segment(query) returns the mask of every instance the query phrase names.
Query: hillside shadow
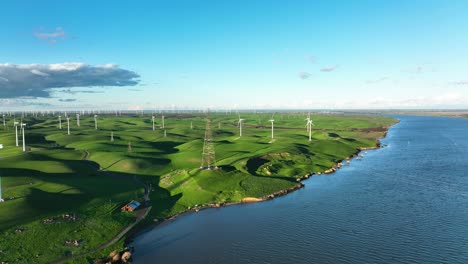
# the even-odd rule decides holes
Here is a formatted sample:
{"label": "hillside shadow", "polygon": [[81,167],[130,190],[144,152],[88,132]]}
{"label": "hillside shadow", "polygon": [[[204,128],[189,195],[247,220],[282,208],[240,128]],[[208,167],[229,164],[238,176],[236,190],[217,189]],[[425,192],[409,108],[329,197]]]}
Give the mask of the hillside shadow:
{"label": "hillside shadow", "polygon": [[174,147],[181,145],[181,143],[170,141],[162,141],[160,142],[149,142],[149,145],[153,148],[159,149],[163,151],[166,154],[172,154],[177,152],[180,151],[176,148]]}
{"label": "hillside shadow", "polygon": [[218,137],[219,136],[232,136],[236,135],[232,132],[226,131],[215,131],[213,132],[214,136]]}
{"label": "hillside shadow", "polygon": [[[19,209],[18,215],[22,217],[12,219],[5,219],[4,223],[0,217],[0,225],[4,229],[29,223],[33,221],[55,216],[64,213],[86,211],[86,205],[91,202],[97,199],[103,199],[108,200],[111,196],[120,205],[127,203],[127,199],[118,198],[120,193],[129,192],[134,192],[136,196],[137,191],[142,189],[144,183],[147,187],[151,182],[152,189],[151,198],[158,198],[151,202],[154,208],[160,212],[170,210],[182,196],[182,194],[171,195],[169,191],[163,188],[159,187],[159,177],[150,175],[138,175],[138,177],[129,173],[116,172],[82,171],[75,173],[45,173],[40,171],[28,169],[2,168],[1,171],[3,176],[10,177],[28,177],[48,183],[60,185],[66,185],[64,188],[56,191],[46,191],[41,183],[41,189],[34,186],[30,186],[30,193],[22,198],[17,197],[14,199],[25,199],[26,206]],[[143,201],[143,193],[138,193],[138,197],[133,197]],[[71,190],[77,190],[81,193],[65,193]]]}
{"label": "hillside shadow", "polygon": [[65,190],[58,192],[48,192],[35,188],[31,188],[30,194],[25,197],[26,201],[28,205],[47,214],[50,213],[55,212],[69,208],[76,208],[84,204],[83,200],[84,201],[89,202],[85,194],[66,194],[62,193],[67,190]]}
{"label": "hillside shadow", "polygon": [[247,171],[252,175],[258,176],[257,172],[258,168],[267,163],[270,162],[268,159],[264,159],[260,157],[255,157],[247,160],[246,165]]}
{"label": "hillside shadow", "polygon": [[222,165],[220,166],[219,167],[219,168],[226,172],[231,172],[237,170],[236,167],[235,167],[231,165]]}

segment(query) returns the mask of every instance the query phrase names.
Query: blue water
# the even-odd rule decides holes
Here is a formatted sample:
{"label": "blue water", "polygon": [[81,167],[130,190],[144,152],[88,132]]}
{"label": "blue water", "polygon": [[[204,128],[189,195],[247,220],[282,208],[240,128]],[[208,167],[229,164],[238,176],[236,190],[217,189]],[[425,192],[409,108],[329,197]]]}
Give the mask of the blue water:
{"label": "blue water", "polygon": [[461,119],[430,117],[409,117],[399,116],[400,123],[391,128],[387,136],[381,143],[389,145],[379,150],[369,151],[361,161],[353,160],[350,165],[331,175],[315,176],[305,182],[305,188],[283,197],[261,203],[206,210],[178,218],[174,221],[160,226],[136,238],[134,259],[136,263],[303,263],[468,263],[468,119]]}

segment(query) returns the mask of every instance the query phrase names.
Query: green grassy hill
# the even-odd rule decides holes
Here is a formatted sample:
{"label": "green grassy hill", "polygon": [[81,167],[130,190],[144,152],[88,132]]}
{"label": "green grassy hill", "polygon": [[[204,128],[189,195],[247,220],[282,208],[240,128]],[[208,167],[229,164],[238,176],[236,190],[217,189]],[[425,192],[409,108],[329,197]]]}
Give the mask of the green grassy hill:
{"label": "green grassy hill", "polygon": [[[120,206],[133,199],[142,199],[144,186],[135,179],[134,175],[151,188],[150,198],[153,207],[146,219],[146,224],[151,223],[156,219],[164,219],[192,208],[213,203],[225,203],[238,202],[247,197],[260,198],[298,185],[296,179],[310,173],[324,172],[338,162],[353,155],[359,147],[376,147],[376,139],[383,137],[387,127],[396,122],[393,118],[372,116],[312,115],[314,123],[312,139],[309,143],[304,119],[306,115],[297,113],[275,113],[275,138],[271,140],[270,113],[241,113],[244,119],[243,136],[239,138],[238,115],[215,113],[210,115],[218,170],[199,170],[205,130],[205,114],[171,114],[165,113],[165,129],[161,128],[160,114],[156,119],[156,130],[152,131],[151,115],[141,116],[122,116],[104,115],[98,117],[98,130],[94,130],[94,120],[92,116],[81,116],[81,127],[77,126],[74,118],[70,121],[71,135],[67,135],[65,121],[62,130],[58,129],[58,120],[56,116],[27,117],[26,142],[31,151],[24,153],[14,145],[13,119],[9,121],[7,129],[0,131],[0,142],[6,147],[0,151],[0,165],[5,203],[0,203],[0,260],[12,263],[45,263],[64,256],[85,252],[109,240],[133,220],[133,213],[120,213]],[[65,246],[65,240],[80,240],[80,246]],[[64,218],[64,214],[77,215],[74,221]],[[43,223],[48,219],[53,219],[53,223]],[[115,141],[109,141],[112,132]]]}

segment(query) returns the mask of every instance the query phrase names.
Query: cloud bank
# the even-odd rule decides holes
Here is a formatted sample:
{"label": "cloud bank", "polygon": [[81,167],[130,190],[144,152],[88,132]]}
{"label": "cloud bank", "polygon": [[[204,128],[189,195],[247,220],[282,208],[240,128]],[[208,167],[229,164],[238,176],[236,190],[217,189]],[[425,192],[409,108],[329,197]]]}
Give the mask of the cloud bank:
{"label": "cloud bank", "polygon": [[95,66],[82,63],[70,62],[72,63],[46,64],[25,64],[21,65],[15,64],[0,64],[0,98],[37,97],[51,97],[51,89],[58,88],[93,87],[98,86],[133,86],[138,84],[140,76],[135,72],[120,68],[116,65],[110,64]]}

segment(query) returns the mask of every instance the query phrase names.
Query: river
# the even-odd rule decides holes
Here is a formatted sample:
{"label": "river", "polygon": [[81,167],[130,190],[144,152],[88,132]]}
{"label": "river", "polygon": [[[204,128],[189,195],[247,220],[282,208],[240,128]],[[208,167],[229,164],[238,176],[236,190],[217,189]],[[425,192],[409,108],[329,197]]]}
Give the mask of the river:
{"label": "river", "polygon": [[385,147],[367,153],[362,160],[355,160],[334,174],[317,176],[305,181],[305,187],[291,194],[265,202],[206,210],[183,216],[171,222],[165,223],[137,237],[133,243],[135,248],[134,263],[224,263],[374,263],[468,263],[468,119],[432,117],[396,116],[402,121],[390,129],[386,138],[382,140]]}

